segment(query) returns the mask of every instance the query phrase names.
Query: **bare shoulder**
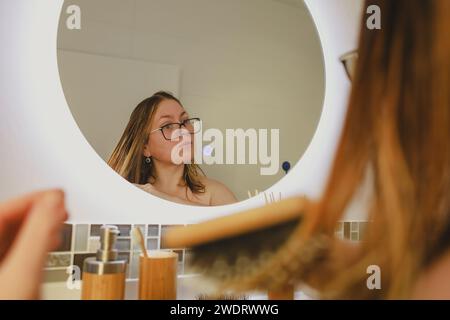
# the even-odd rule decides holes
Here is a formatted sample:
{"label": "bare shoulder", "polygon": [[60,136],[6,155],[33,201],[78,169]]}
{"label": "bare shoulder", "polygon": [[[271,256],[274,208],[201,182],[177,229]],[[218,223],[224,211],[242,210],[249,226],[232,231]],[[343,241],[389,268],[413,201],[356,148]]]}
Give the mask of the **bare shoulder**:
{"label": "bare shoulder", "polygon": [[210,205],[214,206],[231,204],[237,202],[236,198],[232,191],[224,184],[216,180],[205,177],[202,177],[201,181],[205,186],[206,191],[210,196]]}
{"label": "bare shoulder", "polygon": [[231,192],[231,190],[224,184],[216,180],[206,177],[202,177],[201,181],[210,192],[219,192],[226,191]]}

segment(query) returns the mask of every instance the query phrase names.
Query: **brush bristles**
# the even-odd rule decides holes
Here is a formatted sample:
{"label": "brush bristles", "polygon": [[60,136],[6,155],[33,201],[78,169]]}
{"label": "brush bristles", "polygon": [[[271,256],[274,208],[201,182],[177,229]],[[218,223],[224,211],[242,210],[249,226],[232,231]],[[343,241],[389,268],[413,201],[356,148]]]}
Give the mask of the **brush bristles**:
{"label": "brush bristles", "polygon": [[239,282],[239,279],[251,278],[257,272],[262,269],[271,261],[273,256],[280,250],[297,228],[301,219],[299,218],[280,225],[246,234],[236,237],[213,242],[192,248],[190,256],[187,260],[187,266],[189,270],[196,273],[200,273],[209,278],[216,281],[218,285],[226,283]]}

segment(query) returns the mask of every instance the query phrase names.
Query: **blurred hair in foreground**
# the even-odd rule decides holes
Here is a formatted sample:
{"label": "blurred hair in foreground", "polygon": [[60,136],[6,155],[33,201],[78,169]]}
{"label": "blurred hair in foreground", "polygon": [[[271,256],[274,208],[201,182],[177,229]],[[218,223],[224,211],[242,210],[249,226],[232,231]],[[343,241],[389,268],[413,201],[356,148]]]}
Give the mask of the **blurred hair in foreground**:
{"label": "blurred hair in foreground", "polygon": [[[306,234],[312,234],[319,230],[332,234],[368,170],[372,173],[373,194],[370,205],[370,223],[360,248],[351,264],[335,265],[320,282],[319,286],[324,294],[336,295],[342,298],[408,298],[417,278],[426,267],[450,248],[448,237],[450,218],[450,39],[450,1],[446,0],[372,0],[366,2],[366,6],[377,5],[381,8],[382,30],[368,30],[363,23],[359,48],[359,58],[345,124],[327,187],[322,198],[310,213],[313,218],[304,226]],[[379,265],[382,273],[382,290],[368,290],[366,286],[366,268],[370,265]]]}

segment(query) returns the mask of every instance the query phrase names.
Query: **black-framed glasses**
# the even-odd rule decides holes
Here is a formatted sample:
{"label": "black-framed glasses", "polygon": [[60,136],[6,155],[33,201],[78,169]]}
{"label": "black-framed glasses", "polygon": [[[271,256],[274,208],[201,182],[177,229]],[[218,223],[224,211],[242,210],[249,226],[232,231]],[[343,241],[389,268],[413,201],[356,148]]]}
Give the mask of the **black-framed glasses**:
{"label": "black-framed glasses", "polygon": [[165,139],[170,141],[178,139],[183,133],[182,127],[190,134],[195,134],[201,131],[201,125],[202,123],[200,118],[190,118],[181,122],[175,123],[170,123],[163,126],[157,129],[151,131],[150,134],[155,132],[160,131]]}
{"label": "black-framed glasses", "polygon": [[353,80],[356,69],[356,67],[358,59],[358,53],[357,49],[347,53],[340,57],[340,60],[344,67],[348,77],[351,81]]}

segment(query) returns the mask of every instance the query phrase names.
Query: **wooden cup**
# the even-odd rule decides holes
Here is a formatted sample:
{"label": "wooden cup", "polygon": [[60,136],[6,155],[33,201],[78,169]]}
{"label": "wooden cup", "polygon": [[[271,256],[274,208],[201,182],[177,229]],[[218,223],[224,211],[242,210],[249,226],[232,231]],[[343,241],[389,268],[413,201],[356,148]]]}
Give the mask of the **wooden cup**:
{"label": "wooden cup", "polygon": [[139,274],[139,283],[138,296],[139,300],[176,300],[177,296],[177,276],[178,254],[170,251],[148,251],[148,258],[145,258],[142,253],[140,257]]}

